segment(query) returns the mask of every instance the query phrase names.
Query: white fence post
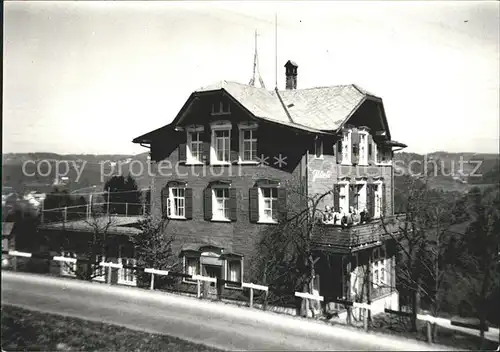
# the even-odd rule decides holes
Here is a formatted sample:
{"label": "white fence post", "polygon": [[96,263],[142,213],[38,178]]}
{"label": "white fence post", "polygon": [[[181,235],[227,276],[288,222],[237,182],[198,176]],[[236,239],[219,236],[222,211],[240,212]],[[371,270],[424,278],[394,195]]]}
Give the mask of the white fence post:
{"label": "white fence post", "polygon": [[253,287],[250,287],[250,298],[249,307],[252,308],[253,306],[253,300],[254,296],[253,298],[254,294]]}
{"label": "white fence post", "polygon": [[201,298],[201,283],[199,279],[197,281],[197,298]]}
{"label": "white fence post", "polygon": [[63,211],[64,217],[64,222],[68,221],[67,220],[67,207],[65,206]]}
{"label": "white fence post", "polygon": [[111,266],[110,266],[108,266],[108,275],[107,282],[110,286],[111,284],[112,268]]}
{"label": "white fence post", "polygon": [[151,282],[150,289],[153,290],[154,290],[154,282],[155,276],[154,278],[154,273],[151,273]]}

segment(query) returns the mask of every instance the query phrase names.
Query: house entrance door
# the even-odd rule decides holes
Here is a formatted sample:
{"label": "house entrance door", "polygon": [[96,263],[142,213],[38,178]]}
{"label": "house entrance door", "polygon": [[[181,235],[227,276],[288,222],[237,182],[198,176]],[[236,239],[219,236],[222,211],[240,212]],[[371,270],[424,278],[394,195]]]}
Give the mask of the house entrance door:
{"label": "house entrance door", "polygon": [[[202,265],[202,272],[203,276],[208,276],[214,278],[222,278],[222,266],[217,265],[203,264]],[[215,295],[216,297],[217,293],[217,287],[216,283],[208,283],[207,281],[207,288],[208,293],[210,296]]]}

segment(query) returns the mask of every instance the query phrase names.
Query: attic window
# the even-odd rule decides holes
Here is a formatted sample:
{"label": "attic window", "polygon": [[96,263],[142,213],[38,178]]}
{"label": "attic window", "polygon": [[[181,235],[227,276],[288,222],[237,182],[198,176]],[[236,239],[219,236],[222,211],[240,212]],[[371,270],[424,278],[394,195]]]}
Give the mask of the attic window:
{"label": "attic window", "polygon": [[213,103],[212,106],[212,115],[229,115],[230,113],[230,106],[229,102],[225,101],[218,101],[220,102]]}

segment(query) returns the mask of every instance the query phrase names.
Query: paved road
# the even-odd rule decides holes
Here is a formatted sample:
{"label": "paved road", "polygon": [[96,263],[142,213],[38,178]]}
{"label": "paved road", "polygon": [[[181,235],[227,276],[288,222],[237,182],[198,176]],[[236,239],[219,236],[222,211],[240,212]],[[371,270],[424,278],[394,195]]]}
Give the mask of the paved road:
{"label": "paved road", "polygon": [[291,317],[218,303],[202,301],[193,298],[183,297],[133,288],[127,288],[96,283],[90,283],[67,279],[12,272],[2,272],[2,304],[16,305],[31,309],[115,324],[138,330],[166,334],[199,343],[226,350],[390,350],[436,350],[441,348],[382,335],[368,334],[352,329],[331,326],[298,318]]}

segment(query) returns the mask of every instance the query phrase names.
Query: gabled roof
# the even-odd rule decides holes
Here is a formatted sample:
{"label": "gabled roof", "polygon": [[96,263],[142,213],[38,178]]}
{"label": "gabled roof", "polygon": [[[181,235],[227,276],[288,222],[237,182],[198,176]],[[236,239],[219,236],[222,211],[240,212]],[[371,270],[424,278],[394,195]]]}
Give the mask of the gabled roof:
{"label": "gabled roof", "polygon": [[[347,85],[290,90],[274,91],[229,81],[221,81],[219,83],[198,89],[194,92],[203,92],[219,90],[223,89],[239,102],[256,117],[296,127],[303,127],[320,131],[333,131],[339,128],[344,121],[349,118],[352,114],[368,96],[378,98],[354,85]],[[281,98],[285,107],[279,102]]]}
{"label": "gabled roof", "polygon": [[[355,111],[368,99],[377,102],[382,102],[382,99],[354,84],[291,90],[272,90],[229,81],[221,81],[214,84],[197,89],[190,96],[175,118],[170,124],[133,139],[133,143],[150,143],[155,137],[168,131],[172,131],[175,126],[196,103],[198,97],[207,93],[220,91],[227,94],[238,104],[258,119],[313,133],[334,133],[345,124]],[[382,117],[385,122],[385,114],[382,106]]]}

